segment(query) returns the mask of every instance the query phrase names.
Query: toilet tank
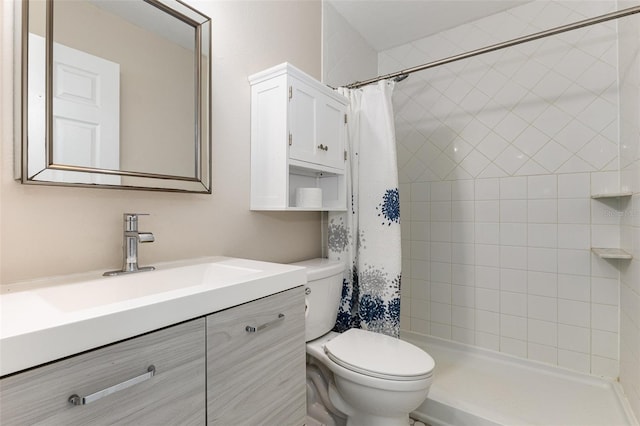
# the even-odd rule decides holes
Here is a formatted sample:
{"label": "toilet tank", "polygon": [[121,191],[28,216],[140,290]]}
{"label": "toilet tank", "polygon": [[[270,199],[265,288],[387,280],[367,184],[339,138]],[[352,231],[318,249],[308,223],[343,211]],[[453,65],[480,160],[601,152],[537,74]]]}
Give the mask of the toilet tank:
{"label": "toilet tank", "polygon": [[295,263],[293,265],[305,267],[307,271],[307,281],[305,303],[305,336],[307,342],[315,339],[329,332],[334,327],[341,298],[343,280],[344,262],[318,258]]}

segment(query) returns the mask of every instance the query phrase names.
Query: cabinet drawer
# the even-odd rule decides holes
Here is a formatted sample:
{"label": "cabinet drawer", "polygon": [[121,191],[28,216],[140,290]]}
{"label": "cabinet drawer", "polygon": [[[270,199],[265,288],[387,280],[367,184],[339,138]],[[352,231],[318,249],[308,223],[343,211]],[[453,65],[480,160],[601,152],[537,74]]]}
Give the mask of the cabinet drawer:
{"label": "cabinet drawer", "polygon": [[[306,412],[304,316],[304,292],[302,286],[208,316],[207,321],[207,385],[208,423],[214,425],[300,425],[304,423]],[[247,327],[253,327],[254,331],[247,331]]]}
{"label": "cabinet drawer", "polygon": [[[201,318],[82,354],[5,378],[0,381],[0,424],[9,425],[47,424],[52,425],[123,424],[205,424],[205,321]],[[155,376],[143,377],[140,382],[97,399],[85,405],[73,405],[68,398],[73,395],[85,397],[113,387],[145,374],[151,364],[155,367]]]}

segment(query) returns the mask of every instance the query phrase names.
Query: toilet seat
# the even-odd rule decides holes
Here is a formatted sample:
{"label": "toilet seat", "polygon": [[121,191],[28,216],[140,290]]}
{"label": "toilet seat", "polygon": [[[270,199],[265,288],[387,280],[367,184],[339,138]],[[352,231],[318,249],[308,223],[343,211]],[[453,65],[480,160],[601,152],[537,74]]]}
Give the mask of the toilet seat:
{"label": "toilet seat", "polygon": [[390,380],[400,381],[419,380],[431,377],[436,364],[432,357],[421,349],[409,343],[393,337],[359,329],[351,329],[324,343],[324,351],[330,360],[345,368],[363,375]]}

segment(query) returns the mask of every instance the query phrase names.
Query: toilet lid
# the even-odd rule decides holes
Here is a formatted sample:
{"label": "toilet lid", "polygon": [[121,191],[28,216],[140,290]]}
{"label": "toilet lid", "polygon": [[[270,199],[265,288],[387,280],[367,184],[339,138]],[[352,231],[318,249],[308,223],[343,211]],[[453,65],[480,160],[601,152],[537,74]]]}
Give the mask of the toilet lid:
{"label": "toilet lid", "polygon": [[331,360],[345,368],[369,376],[393,380],[417,380],[430,377],[435,366],[433,358],[423,350],[409,343],[393,337],[359,329],[351,329],[327,342],[324,347],[324,351]]}

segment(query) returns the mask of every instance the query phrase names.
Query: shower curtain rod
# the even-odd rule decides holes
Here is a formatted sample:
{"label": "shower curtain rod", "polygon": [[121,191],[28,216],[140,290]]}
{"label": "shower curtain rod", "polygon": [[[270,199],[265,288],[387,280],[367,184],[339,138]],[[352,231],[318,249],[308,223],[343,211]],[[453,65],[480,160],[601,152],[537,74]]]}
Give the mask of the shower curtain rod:
{"label": "shower curtain rod", "polygon": [[640,13],[640,6],[635,6],[569,24],[506,41],[445,58],[392,73],[362,81],[357,81],[344,87],[354,89],[383,80],[395,78],[402,79],[406,78],[409,74],[468,58],[502,49],[531,41],[596,24],[638,13]]}

